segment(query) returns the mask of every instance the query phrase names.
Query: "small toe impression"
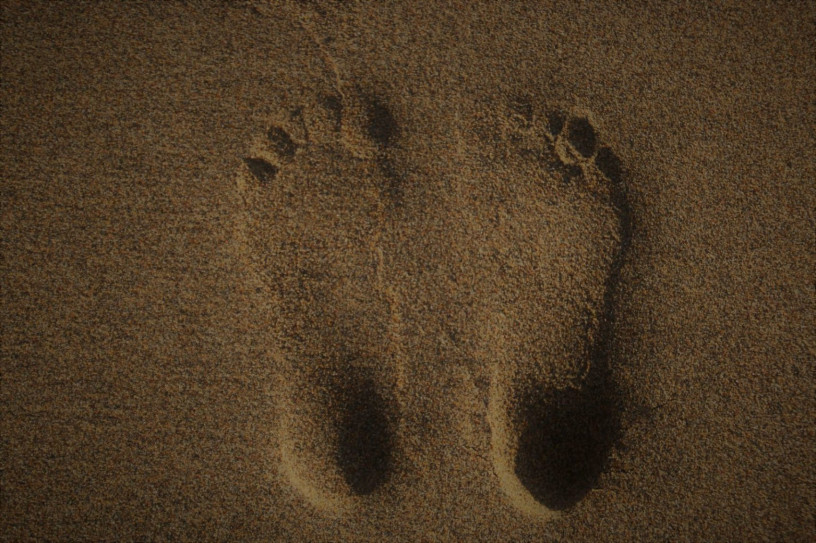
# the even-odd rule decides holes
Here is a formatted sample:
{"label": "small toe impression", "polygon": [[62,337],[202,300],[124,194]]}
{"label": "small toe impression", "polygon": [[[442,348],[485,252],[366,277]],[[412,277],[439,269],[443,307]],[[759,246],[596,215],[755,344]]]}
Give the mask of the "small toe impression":
{"label": "small toe impression", "polygon": [[340,130],[342,121],[343,109],[342,99],[335,95],[321,95],[319,98],[319,104],[325,109],[334,130]]}
{"label": "small toe impression", "polygon": [[265,160],[260,158],[246,157],[243,160],[250,172],[257,180],[263,184],[266,184],[274,180],[279,170],[278,168]]}
{"label": "small toe impression", "polygon": [[281,128],[276,126],[271,126],[267,133],[267,137],[271,145],[273,150],[279,156],[286,159],[290,159],[293,158],[297,149],[297,145],[286,131]]}
{"label": "small toe impression", "polygon": [[570,120],[566,136],[569,143],[578,153],[587,158],[591,156],[595,152],[597,143],[597,137],[594,129],[589,120],[583,117],[578,117]]}
{"label": "small toe impression", "polygon": [[262,153],[270,160],[256,156],[252,157],[244,157],[243,160],[252,175],[262,184],[268,184],[275,179],[279,172],[281,167],[293,159],[299,146],[284,129],[273,125],[267,131],[267,140]]}
{"label": "small toe impression", "polygon": [[618,421],[611,396],[602,391],[565,389],[545,398],[538,398],[530,402],[521,418],[521,431],[515,465],[516,476],[537,501],[552,510],[562,510],[573,506],[594,486],[606,463],[608,454],[618,433]]}
{"label": "small toe impression", "polygon": [[529,97],[525,96],[516,96],[507,104],[511,115],[517,122],[525,126],[530,124],[533,120],[533,106]]}
{"label": "small toe impression", "polygon": [[559,135],[563,129],[566,119],[566,115],[562,112],[557,110],[553,110],[546,113],[547,124],[548,130],[553,137]]}
{"label": "small toe impression", "polygon": [[354,382],[347,383],[339,398],[342,403],[339,421],[339,438],[337,454],[337,463],[343,476],[351,491],[358,495],[370,494],[387,480],[390,472],[394,442],[394,428],[389,416],[393,411],[378,389],[373,379],[364,375],[356,375]]}

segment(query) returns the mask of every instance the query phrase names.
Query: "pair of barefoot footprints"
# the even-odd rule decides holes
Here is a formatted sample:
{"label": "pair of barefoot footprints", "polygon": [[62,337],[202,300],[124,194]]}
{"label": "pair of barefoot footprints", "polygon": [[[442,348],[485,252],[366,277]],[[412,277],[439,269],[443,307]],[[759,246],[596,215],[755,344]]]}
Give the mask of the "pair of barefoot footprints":
{"label": "pair of barefoot footprints", "polygon": [[[256,144],[239,178],[247,213],[246,241],[275,316],[269,328],[280,349],[282,363],[279,386],[282,469],[297,489],[319,507],[336,508],[387,490],[404,454],[402,405],[412,386],[403,379],[406,360],[423,360],[429,369],[459,362],[476,377],[489,381],[486,417],[494,477],[513,504],[532,513],[547,515],[575,504],[596,482],[617,432],[616,397],[608,372],[612,295],[628,228],[619,161],[610,148],[601,145],[589,116],[533,106],[530,100],[514,100],[499,108],[476,108],[457,144],[438,148],[452,172],[405,167],[410,158],[395,116],[381,99],[321,98],[311,108],[298,108],[276,123]],[[443,347],[435,338],[444,336],[451,341]]]}

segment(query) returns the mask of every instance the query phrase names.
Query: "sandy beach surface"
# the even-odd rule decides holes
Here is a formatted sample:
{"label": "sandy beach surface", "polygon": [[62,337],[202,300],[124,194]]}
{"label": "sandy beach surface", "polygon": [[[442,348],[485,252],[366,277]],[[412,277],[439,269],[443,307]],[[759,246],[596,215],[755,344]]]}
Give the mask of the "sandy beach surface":
{"label": "sandy beach surface", "polygon": [[5,541],[263,541],[283,542],[812,541],[816,535],[816,159],[816,6],[811,2],[723,2],[705,6],[681,2],[299,2],[3,2],[0,59],[0,227],[1,231],[0,538]]}

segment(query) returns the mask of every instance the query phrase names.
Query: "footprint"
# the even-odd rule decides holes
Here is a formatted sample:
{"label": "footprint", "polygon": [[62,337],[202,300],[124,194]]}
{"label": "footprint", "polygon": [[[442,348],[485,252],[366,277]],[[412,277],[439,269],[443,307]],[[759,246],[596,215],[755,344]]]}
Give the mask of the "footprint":
{"label": "footprint", "polygon": [[477,112],[470,152],[475,159],[471,177],[461,192],[471,194],[473,222],[470,229],[479,233],[479,243],[470,249],[481,268],[468,287],[476,292],[472,305],[478,308],[472,335],[478,358],[493,366],[488,413],[491,429],[491,452],[496,473],[506,496],[517,508],[542,517],[550,517],[578,503],[594,486],[605,466],[607,456],[619,433],[619,396],[610,377],[609,350],[613,317],[613,297],[623,254],[630,237],[630,220],[621,182],[621,163],[612,150],[601,144],[591,114],[578,111],[567,112],[518,98],[500,112],[488,109]]}
{"label": "footprint", "polygon": [[393,227],[389,214],[398,204],[401,191],[392,167],[400,132],[390,108],[380,99],[357,97],[348,92],[315,97],[310,104],[287,111],[253,146],[237,179],[246,211],[243,236],[252,267],[261,280],[273,319],[268,329],[280,350],[279,385],[274,393],[282,417],[279,426],[282,468],[295,489],[320,509],[337,511],[383,491],[394,475],[400,420],[398,381],[400,369],[395,354],[400,339],[394,325],[394,302],[388,279],[390,272],[388,240]]}
{"label": "footprint", "polygon": [[472,122],[449,147],[439,146],[440,159],[422,175],[405,175],[403,133],[393,108],[382,98],[348,91],[343,94],[322,96],[287,113],[260,138],[245,160],[238,182],[246,205],[246,241],[253,265],[262,280],[273,317],[268,329],[281,349],[280,380],[276,393],[282,419],[279,428],[283,471],[297,490],[319,508],[337,511],[389,491],[405,457],[403,418],[404,359],[422,360],[428,374],[451,363],[467,365],[467,372],[481,377],[489,367],[488,414],[492,462],[501,488],[513,506],[544,519],[576,504],[595,485],[618,434],[618,395],[610,375],[609,361],[614,289],[632,228],[623,192],[621,164],[612,150],[603,144],[590,113],[557,109],[522,98],[511,100],[503,110],[476,105]]}

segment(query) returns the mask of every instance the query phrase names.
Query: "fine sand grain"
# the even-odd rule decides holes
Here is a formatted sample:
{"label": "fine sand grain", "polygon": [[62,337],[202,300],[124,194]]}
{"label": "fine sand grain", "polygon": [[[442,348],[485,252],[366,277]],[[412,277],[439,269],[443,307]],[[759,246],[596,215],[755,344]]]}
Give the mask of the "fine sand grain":
{"label": "fine sand grain", "polygon": [[2,540],[137,541],[810,541],[815,527],[816,194],[815,167],[816,6],[806,4],[736,3],[704,8],[664,2],[302,2],[54,4],[12,1],[2,6],[2,331],[0,535]]}

